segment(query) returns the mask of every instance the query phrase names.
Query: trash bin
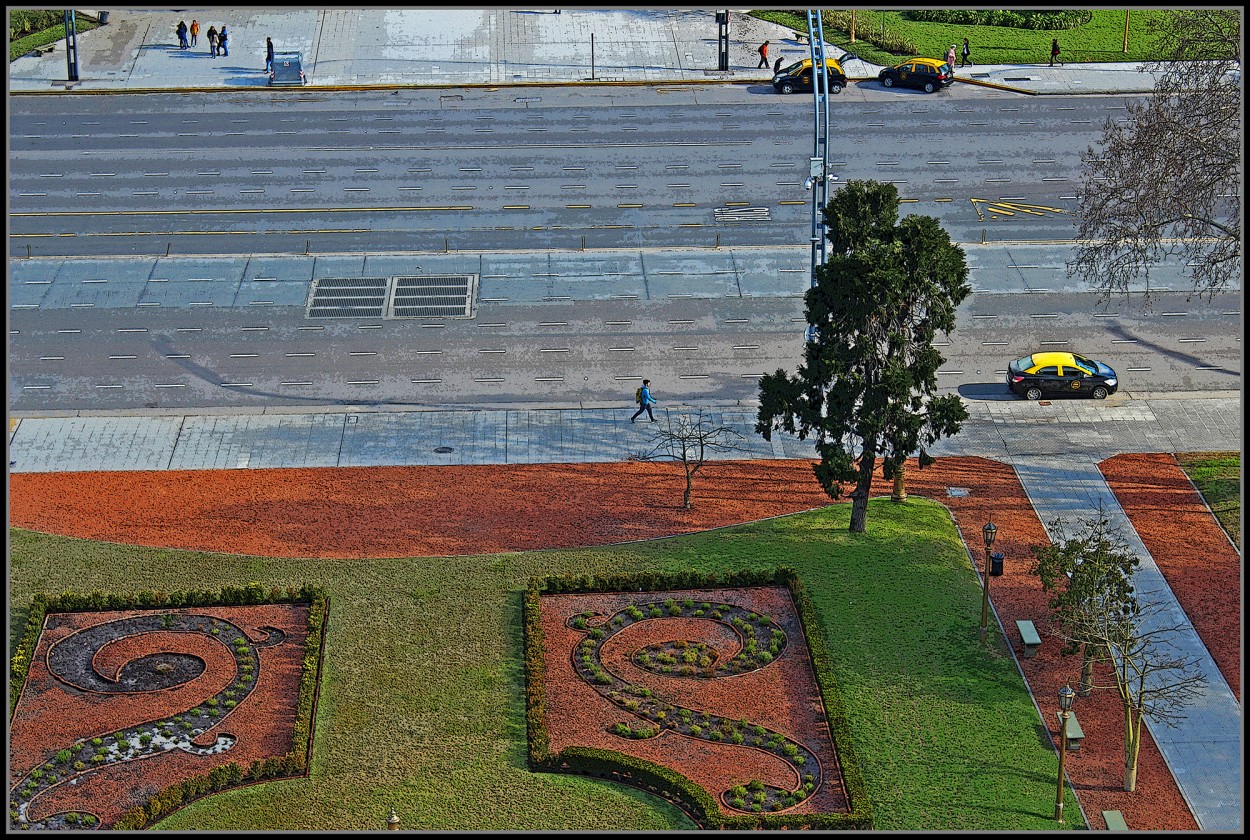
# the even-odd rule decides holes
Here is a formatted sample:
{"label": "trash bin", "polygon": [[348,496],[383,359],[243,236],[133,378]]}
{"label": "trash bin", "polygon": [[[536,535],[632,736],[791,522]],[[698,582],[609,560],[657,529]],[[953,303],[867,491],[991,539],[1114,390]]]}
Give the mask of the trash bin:
{"label": "trash bin", "polygon": [[109,11],[100,11],[98,14],[98,23],[102,26],[108,24],[109,15]]}
{"label": "trash bin", "polygon": [[1000,552],[993,552],[991,556],[990,576],[1001,576],[1003,572],[1004,553]]}

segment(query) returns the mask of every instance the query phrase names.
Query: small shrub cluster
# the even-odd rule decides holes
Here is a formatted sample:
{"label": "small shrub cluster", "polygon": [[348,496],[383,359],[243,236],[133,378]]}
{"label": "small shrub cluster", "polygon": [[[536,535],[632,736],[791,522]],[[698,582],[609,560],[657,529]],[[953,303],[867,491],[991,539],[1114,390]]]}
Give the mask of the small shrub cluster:
{"label": "small shrub cluster", "polygon": [[1008,27],[1033,30],[1069,30],[1088,24],[1092,18],[1092,12],[1088,10],[1047,11],[1041,10],[1028,10],[929,9],[901,11],[901,15],[911,21],[970,26],[989,26]]}

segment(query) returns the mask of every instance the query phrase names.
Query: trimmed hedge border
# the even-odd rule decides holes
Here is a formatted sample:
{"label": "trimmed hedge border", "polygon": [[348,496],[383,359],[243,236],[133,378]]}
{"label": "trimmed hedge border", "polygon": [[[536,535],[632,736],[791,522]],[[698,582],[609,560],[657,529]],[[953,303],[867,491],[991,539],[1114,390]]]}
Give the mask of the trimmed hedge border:
{"label": "trimmed hedge border", "polygon": [[329,597],[320,587],[310,586],[266,589],[257,581],[243,587],[225,586],[218,593],[211,590],[192,590],[169,593],[147,590],[138,593],[64,592],[55,597],[36,592],[32,599],[24,633],[17,645],[10,666],[10,721],[29,673],[30,662],[49,612],[93,612],[132,609],[163,609],[214,606],[239,606],[281,603],[307,603],[309,608],[291,750],[286,755],[254,760],[246,770],[233,761],[208,772],[171,785],[154,794],[146,803],[126,811],[111,828],[115,830],[138,830],[149,826],[180,808],[217,791],[275,778],[306,777],[311,760],[313,723],[315,719],[329,610]]}
{"label": "trimmed hedge border", "polygon": [[[526,675],[526,716],[528,757],[531,771],[577,773],[629,784],[657,794],[687,813],[700,827],[731,830],[797,828],[832,830],[873,829],[871,804],[851,739],[844,708],[814,608],[795,570],[788,566],[706,574],[694,572],[561,576],[532,579],[523,596],[523,626]],[[673,769],[615,751],[585,747],[569,747],[553,755],[546,726],[545,683],[540,597],[545,594],[605,592],[634,592],[769,585],[783,585],[791,592],[806,641],[837,754],[851,810],[847,814],[724,815],[713,795]]]}

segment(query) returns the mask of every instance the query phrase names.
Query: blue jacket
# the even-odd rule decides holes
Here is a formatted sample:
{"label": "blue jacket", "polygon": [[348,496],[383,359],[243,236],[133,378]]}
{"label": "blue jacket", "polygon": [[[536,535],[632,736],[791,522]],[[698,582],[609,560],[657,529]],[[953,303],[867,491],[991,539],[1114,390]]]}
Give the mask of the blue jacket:
{"label": "blue jacket", "polygon": [[657,404],[657,402],[651,395],[648,386],[642,386],[642,405],[644,406]]}

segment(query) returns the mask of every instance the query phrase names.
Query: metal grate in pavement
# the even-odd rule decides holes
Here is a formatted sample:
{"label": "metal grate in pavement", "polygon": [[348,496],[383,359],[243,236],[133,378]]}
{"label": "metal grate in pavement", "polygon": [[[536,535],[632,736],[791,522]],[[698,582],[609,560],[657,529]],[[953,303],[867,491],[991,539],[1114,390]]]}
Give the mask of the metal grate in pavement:
{"label": "metal grate in pavement", "polygon": [[478,274],[458,275],[394,276],[394,287],[387,313],[388,318],[473,318]]}
{"label": "metal grate in pavement", "polygon": [[763,222],[770,221],[770,209],[766,207],[748,207],[744,208],[714,208],[714,221],[720,223]]}
{"label": "metal grate in pavement", "polygon": [[382,317],[386,304],[390,278],[380,277],[362,278],[321,278],[313,280],[307,312],[307,318]]}

